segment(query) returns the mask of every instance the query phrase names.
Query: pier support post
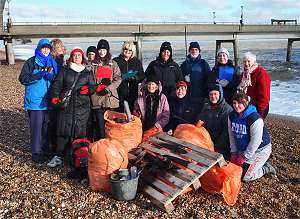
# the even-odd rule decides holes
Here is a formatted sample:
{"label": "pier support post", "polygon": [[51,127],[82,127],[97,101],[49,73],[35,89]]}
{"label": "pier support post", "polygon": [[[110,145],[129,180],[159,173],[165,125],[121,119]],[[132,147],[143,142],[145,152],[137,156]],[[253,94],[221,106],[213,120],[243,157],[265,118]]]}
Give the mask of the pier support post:
{"label": "pier support post", "polygon": [[143,63],[142,47],[142,37],[138,35],[136,35],[135,38],[135,42],[134,42],[136,46],[136,55],[139,60]]}
{"label": "pier support post", "polygon": [[286,61],[286,62],[290,62],[292,53],[292,45],[294,41],[300,41],[300,38],[288,38],[287,50]]}
{"label": "pier support post", "polygon": [[7,64],[12,65],[16,64],[15,63],[15,59],[13,51],[12,39],[10,38],[8,38],[4,40],[6,55],[6,60]]}
{"label": "pier support post", "polygon": [[233,48],[234,56],[235,66],[238,66],[239,64],[239,51],[238,46],[237,39],[232,39],[234,40],[216,40],[216,44],[215,59],[215,65],[217,62],[217,53],[220,48],[221,48],[221,44],[224,43],[231,43],[233,44]]}

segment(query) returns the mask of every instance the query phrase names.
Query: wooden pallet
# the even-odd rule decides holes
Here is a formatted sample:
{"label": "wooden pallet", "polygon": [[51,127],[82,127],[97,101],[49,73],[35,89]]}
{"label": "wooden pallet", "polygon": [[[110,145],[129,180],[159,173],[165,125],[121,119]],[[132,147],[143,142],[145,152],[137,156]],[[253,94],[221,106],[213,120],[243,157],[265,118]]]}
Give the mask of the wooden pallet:
{"label": "wooden pallet", "polygon": [[144,173],[141,177],[142,185],[141,191],[149,196],[150,200],[156,205],[167,212],[171,212],[174,208],[172,201],[181,194],[188,188],[191,186],[195,191],[201,186],[200,183],[199,178],[213,166],[217,164],[222,167],[226,162],[221,154],[204,149],[200,147],[170,136],[164,133],[159,133],[140,145],[143,150],[152,155],[156,156],[162,160],[171,162],[173,167],[167,170],[158,170]]}

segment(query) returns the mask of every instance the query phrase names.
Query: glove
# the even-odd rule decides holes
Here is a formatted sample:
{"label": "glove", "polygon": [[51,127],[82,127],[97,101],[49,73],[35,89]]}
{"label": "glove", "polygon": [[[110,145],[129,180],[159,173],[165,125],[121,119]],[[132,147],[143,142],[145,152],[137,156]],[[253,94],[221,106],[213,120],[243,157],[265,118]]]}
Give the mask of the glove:
{"label": "glove", "polygon": [[99,92],[96,93],[100,96],[104,96],[110,93],[110,91],[109,90],[105,88],[106,89],[104,89]]}
{"label": "glove", "polygon": [[45,75],[45,78],[50,81],[52,81],[53,80],[55,76],[54,73],[47,72]]}
{"label": "glove", "polygon": [[185,77],[185,81],[189,83],[190,81],[190,75],[186,75]]}
{"label": "glove", "polygon": [[237,156],[235,164],[239,166],[242,166],[246,161],[246,159],[243,154],[241,154],[237,155]]}
{"label": "glove", "polygon": [[173,135],[173,131],[170,129],[171,130],[167,131],[167,134],[171,136]]}
{"label": "glove", "polygon": [[95,90],[97,93],[101,92],[103,90],[107,87],[107,85],[101,84],[97,86]]}
{"label": "glove", "polygon": [[81,87],[80,88],[80,92],[78,92],[82,95],[88,95],[89,93],[89,86],[85,85]]}
{"label": "glove", "polygon": [[133,111],[132,115],[137,116],[135,117],[139,117],[140,116],[138,112],[137,111]]}
{"label": "glove", "polygon": [[51,99],[51,102],[53,105],[57,105],[61,103],[61,102],[60,98],[56,97],[55,97]]}
{"label": "glove", "polygon": [[200,120],[196,123],[196,127],[200,128],[201,127],[205,124],[204,123],[202,120]]}
{"label": "glove", "polygon": [[219,80],[219,84],[223,87],[226,87],[228,85],[229,81],[225,79],[221,79],[223,80]]}
{"label": "glove", "polygon": [[108,78],[104,78],[101,80],[101,84],[106,85],[107,85],[107,86],[111,84],[111,80]]}
{"label": "glove", "polygon": [[49,72],[45,71],[41,70],[43,71],[39,71],[35,74],[40,78],[38,79],[41,79]]}

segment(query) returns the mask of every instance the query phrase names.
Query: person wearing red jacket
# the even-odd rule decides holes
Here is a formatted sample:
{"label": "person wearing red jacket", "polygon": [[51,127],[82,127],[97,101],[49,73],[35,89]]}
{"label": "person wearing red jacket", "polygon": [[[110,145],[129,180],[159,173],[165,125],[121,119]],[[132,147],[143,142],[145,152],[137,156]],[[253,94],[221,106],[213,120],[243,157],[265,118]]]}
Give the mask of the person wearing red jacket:
{"label": "person wearing red jacket", "polygon": [[260,66],[256,63],[256,56],[249,52],[244,54],[243,60],[244,70],[242,74],[242,78],[241,82],[238,87],[238,91],[241,91],[250,96],[251,100],[251,104],[255,106],[258,112],[263,119],[267,116],[269,111],[270,93],[271,80],[270,76],[264,68]]}

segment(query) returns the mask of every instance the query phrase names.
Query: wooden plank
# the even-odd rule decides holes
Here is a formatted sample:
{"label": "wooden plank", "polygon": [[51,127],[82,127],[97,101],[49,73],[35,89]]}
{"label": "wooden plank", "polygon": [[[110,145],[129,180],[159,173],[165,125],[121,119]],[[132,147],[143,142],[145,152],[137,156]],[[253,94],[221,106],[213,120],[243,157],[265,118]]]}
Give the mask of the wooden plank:
{"label": "wooden plank", "polygon": [[180,193],[180,191],[179,189],[175,189],[158,178],[154,177],[150,175],[148,175],[143,177],[142,176],[143,181],[147,182],[149,184],[154,186],[160,190],[168,193],[169,195],[168,197],[172,198],[172,197],[176,196],[176,194]]}
{"label": "wooden plank", "polygon": [[192,174],[182,169],[174,169],[167,171],[179,178],[186,181],[186,180],[191,181],[195,179],[196,177],[197,179],[197,174]]}
{"label": "wooden plank", "polygon": [[195,180],[195,181],[192,185],[193,190],[195,191],[201,187],[201,184],[199,179]]}
{"label": "wooden plank", "polygon": [[[210,166],[215,160],[215,158],[206,158],[202,156],[199,154],[192,152],[185,151],[185,153],[180,153],[180,154],[182,158],[186,157],[203,164],[207,166]],[[176,147],[178,146],[175,146],[168,142],[168,143],[159,139],[151,139],[151,143],[152,142],[156,144],[152,146],[158,146],[163,148],[163,147],[167,145],[162,146],[161,144],[167,144],[171,147],[166,148],[168,149],[175,153],[176,153]]]}
{"label": "wooden plank", "polygon": [[149,139],[151,142],[152,138],[156,138],[160,139],[164,141],[173,143],[181,147],[188,148],[198,152],[199,153],[204,156],[210,158],[214,159],[218,159],[220,155],[219,153],[212,151],[206,149],[193,144],[187,142],[176,138],[168,135],[164,133],[159,133]]}
{"label": "wooden plank", "polygon": [[186,181],[179,178],[174,175],[173,175],[166,171],[162,171],[164,172],[159,172],[158,174],[159,176],[164,178],[173,184],[182,189],[186,186],[185,185],[189,183],[189,181]]}

